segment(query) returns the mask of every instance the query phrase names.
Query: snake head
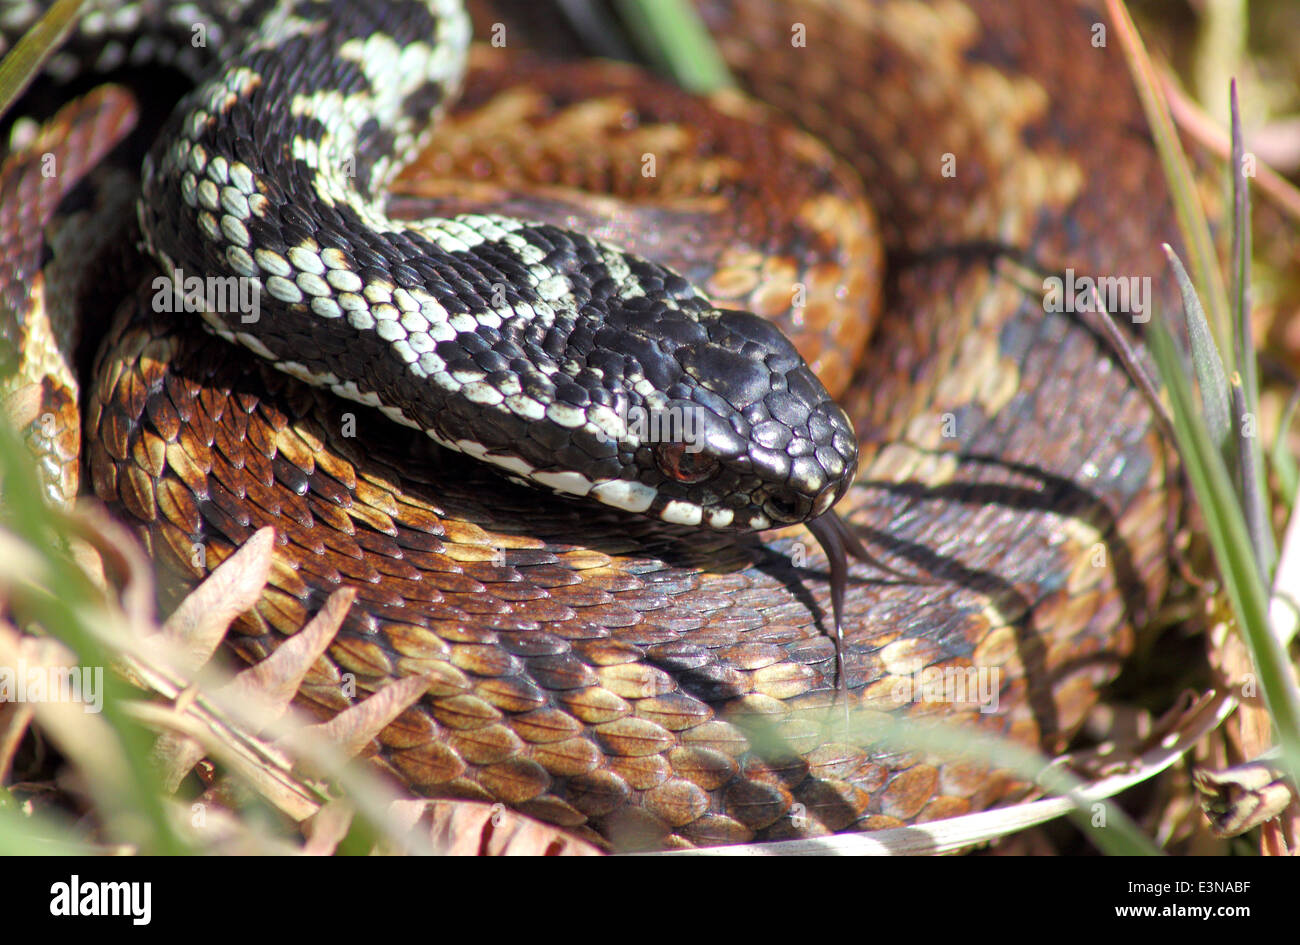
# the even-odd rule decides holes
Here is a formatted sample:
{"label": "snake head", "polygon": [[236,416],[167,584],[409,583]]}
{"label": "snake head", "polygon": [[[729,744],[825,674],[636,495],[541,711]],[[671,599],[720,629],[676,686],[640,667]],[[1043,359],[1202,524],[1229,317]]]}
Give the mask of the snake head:
{"label": "snake head", "polygon": [[615,350],[637,352],[640,372],[653,388],[627,416],[624,483],[593,490],[596,499],[628,508],[634,496],[644,514],[678,524],[753,531],[809,521],[829,510],[845,492],[855,473],[858,449],[851,423],[785,336],[766,320],[747,312],[710,309],[692,316],[660,311],[646,332],[635,332],[614,316],[604,330],[622,336],[603,340],[620,345]]}
{"label": "snake head", "polygon": [[599,314],[565,324],[531,322],[511,348],[481,351],[446,363],[451,374],[482,376],[500,402],[487,411],[468,397],[452,396],[418,423],[443,443],[503,468],[517,480],[674,524],[751,531],[811,521],[829,510],[847,490],[856,470],[858,447],[850,421],[780,330],[752,313],[714,309],[691,290],[664,302],[664,295],[618,299]]}

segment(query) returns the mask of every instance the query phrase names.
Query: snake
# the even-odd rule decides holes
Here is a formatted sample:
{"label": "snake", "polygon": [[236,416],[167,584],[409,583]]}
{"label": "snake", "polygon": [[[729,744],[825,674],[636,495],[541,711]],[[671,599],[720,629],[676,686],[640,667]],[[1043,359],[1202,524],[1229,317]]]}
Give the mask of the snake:
{"label": "snake", "polygon": [[[719,123],[713,137],[746,140],[775,177],[777,140],[801,154],[800,172],[760,191],[757,207],[792,202],[790,233],[835,261],[788,263],[746,223],[722,238],[731,269],[704,290],[647,251],[629,251],[619,215],[604,238],[575,230],[566,192],[519,215],[473,208],[417,217],[397,218],[385,198],[397,173],[453,123],[472,31],[468,14],[453,0],[99,4],[65,48],[70,58],[167,63],[192,82],[144,157],[132,226],[142,247],[139,288],[93,302],[111,324],[87,394],[85,466],[94,491],[131,524],[160,566],[192,585],[266,523],[277,527],[278,557],[268,589],[228,642],[244,660],[261,660],[341,586],[356,586],[359,600],[299,697],[322,716],[344,709],[394,675],[424,674],[430,688],[368,747],[369,761],[422,795],[498,801],[616,849],[738,842],[907,825],[984,808],[1024,793],[1025,782],[975,763],[879,746],[836,726],[834,708],[943,717],[1055,751],[1075,732],[1166,587],[1176,477],[1149,404],[1088,318],[1045,304],[1045,274],[1122,275],[1154,284],[1149,304],[1175,299],[1157,248],[1178,238],[1148,134],[1104,17],[1087,2],[701,0],[698,12],[752,101],[705,119],[698,99],[661,87],[647,106],[622,78],[603,90],[616,124],[652,135],[686,114]],[[546,62],[469,83],[462,106],[508,113],[555,76],[573,92],[549,117],[571,137],[590,72]],[[771,304],[772,284],[847,300],[847,350],[801,354],[794,343],[821,306]],[[989,672],[989,702],[922,697],[922,678]],[[883,256],[857,245],[842,259],[821,243],[847,217],[878,220]],[[525,4],[482,25],[514,32],[547,28]],[[213,304],[212,287],[247,286],[251,304]],[[748,307],[716,302],[731,282],[751,289]],[[812,176],[849,192],[819,197],[796,182]],[[774,307],[785,331],[753,312]],[[649,433],[635,419],[668,418]]]}

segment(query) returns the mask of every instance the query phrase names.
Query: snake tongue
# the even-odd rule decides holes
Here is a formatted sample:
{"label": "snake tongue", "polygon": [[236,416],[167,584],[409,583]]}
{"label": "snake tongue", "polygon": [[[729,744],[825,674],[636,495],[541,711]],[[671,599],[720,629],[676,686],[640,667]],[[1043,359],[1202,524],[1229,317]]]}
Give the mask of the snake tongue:
{"label": "snake tongue", "polygon": [[850,557],[897,577],[908,577],[884,564],[868,552],[855,533],[834,511],[830,510],[805,524],[818,541],[827,558],[830,570],[830,583],[836,653],[837,689],[847,702],[847,681],[844,667],[842,614],[848,579],[848,558]]}

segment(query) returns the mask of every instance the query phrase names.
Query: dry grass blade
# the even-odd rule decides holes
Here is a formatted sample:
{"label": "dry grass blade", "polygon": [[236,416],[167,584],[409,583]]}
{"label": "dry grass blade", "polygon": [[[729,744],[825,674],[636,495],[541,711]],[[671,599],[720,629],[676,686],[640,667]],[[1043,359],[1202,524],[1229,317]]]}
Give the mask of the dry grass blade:
{"label": "dry grass blade", "polygon": [[[29,701],[36,722],[67,757],[75,759],[84,778],[92,773],[100,789],[116,799],[129,796],[132,779],[117,736],[106,720],[96,712],[91,699],[77,700],[42,696]],[[55,680],[61,677],[70,680],[75,672],[80,676],[94,669],[80,667],[71,651],[57,640],[0,633],[0,666],[29,679]]]}
{"label": "dry grass blade", "polygon": [[[1260,781],[1259,772],[1252,769],[1238,776],[1236,767],[1219,771],[1201,767],[1194,774],[1204,810],[1215,832],[1226,837],[1262,824],[1262,850],[1269,855],[1293,854],[1294,838],[1300,835],[1300,802],[1291,782],[1287,782],[1286,802],[1279,787]],[[1213,633],[1221,672],[1235,690],[1245,694],[1228,735],[1236,757],[1262,759],[1275,754],[1273,720],[1267,709],[1254,694],[1257,688],[1255,664],[1243,639],[1220,626]],[[1300,600],[1300,516],[1292,515],[1286,530],[1270,592],[1268,627],[1282,649],[1288,646],[1294,638],[1300,618],[1296,600]],[[1279,765],[1269,764],[1270,769],[1282,770]]]}
{"label": "dry grass blade", "polygon": [[[333,594],[320,613],[265,660],[241,672],[219,692],[224,702],[235,709],[238,723],[255,734],[283,716],[307,673],[332,641],[347,610],[356,596],[355,590],[346,587]],[[204,757],[205,749],[199,742],[173,732],[163,732],[155,745],[154,755],[164,771],[164,781],[169,790],[175,791],[183,778]],[[186,690],[180,698],[192,696],[194,690]],[[200,628],[197,632],[210,634],[211,628]]]}
{"label": "dry grass blade", "polygon": [[335,637],[345,615],[357,596],[355,588],[342,588],[331,595],[319,612],[300,630],[259,663],[239,673],[234,682],[222,692],[232,704],[245,704],[248,710],[242,721],[255,731],[281,717],[285,712],[315,661],[323,654]]}
{"label": "dry grass blade", "polygon": [[167,812],[178,833],[188,838],[195,848],[207,855],[236,856],[281,856],[300,855],[303,851],[302,846],[275,834],[253,819],[229,811],[217,805],[202,802],[184,802],[168,799]]}
{"label": "dry grass blade", "polygon": [[1203,208],[1191,184],[1194,179],[1162,96],[1158,95],[1159,77],[1123,1],[1107,0],[1107,7],[1135,80],[1134,84],[1156,144],[1181,231],[1187,243],[1196,284],[1204,288],[1207,298],[1208,319],[1220,352],[1233,353],[1226,287],[1217,260]]}
{"label": "dry grass blade", "polygon": [[1254,761],[1219,772],[1198,769],[1194,775],[1194,783],[1200,797],[1202,806],[1215,834],[1224,837],[1236,836],[1282,815],[1285,809],[1296,802],[1296,792],[1279,766],[1263,761]]}
{"label": "dry grass blade", "polygon": [[[1229,134],[1195,102],[1186,95],[1172,78],[1162,72],[1161,86],[1173,118],[1181,128],[1218,158],[1230,160],[1232,152],[1232,142]],[[1255,185],[1274,205],[1292,217],[1300,220],[1300,189],[1261,160],[1256,166]]]}
{"label": "dry grass blade", "polygon": [[98,572],[102,572],[106,580],[110,575],[116,586],[117,603],[127,624],[136,628],[154,627],[155,623],[155,589],[152,563],[124,526],[110,517],[106,510],[95,501],[79,501],[75,514],[63,517],[62,526],[70,537],[80,538],[85,545],[82,556],[78,559],[80,564],[93,557]]}
{"label": "dry grass blade", "polygon": [[[15,755],[34,713],[34,708],[30,702],[0,702],[0,784],[6,783],[10,773]],[[4,660],[6,656],[18,652],[22,638],[17,629],[5,620],[0,620],[0,660]]]}
{"label": "dry grass blade", "polygon": [[600,856],[603,852],[593,845],[563,832],[560,828],[538,822],[498,804],[438,800],[434,801],[412,801],[401,805],[399,814],[412,824],[427,813],[430,819],[428,835],[433,848],[438,855],[459,856],[492,856],[515,855],[544,856]]}
{"label": "dry grass blade", "polygon": [[239,615],[255,606],[269,577],[275,536],[273,528],[268,527],[259,530],[226,561],[219,565],[205,581],[188,596],[164,624],[162,634],[167,641],[182,648],[187,659],[175,669],[188,676],[208,662],[231,624]]}
{"label": "dry grass blade", "polygon": [[321,738],[338,745],[345,755],[353,758],[395,718],[420,699],[429,686],[428,678],[420,676],[406,676],[389,683],[357,705],[346,710],[327,722],[309,727],[299,736],[291,736],[288,743],[292,745],[300,738]]}
{"label": "dry grass blade", "polygon": [[304,824],[306,843],[301,852],[311,856],[328,856],[334,854],[346,837],[353,822],[354,811],[346,802],[335,800],[328,803]]}

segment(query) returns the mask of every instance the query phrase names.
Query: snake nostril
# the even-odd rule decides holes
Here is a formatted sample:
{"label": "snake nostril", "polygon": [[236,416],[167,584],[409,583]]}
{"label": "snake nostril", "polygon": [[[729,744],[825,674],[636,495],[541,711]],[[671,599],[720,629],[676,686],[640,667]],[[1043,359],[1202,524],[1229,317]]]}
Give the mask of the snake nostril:
{"label": "snake nostril", "polygon": [[764,507],[775,520],[791,523],[802,520],[805,516],[804,509],[805,503],[802,496],[794,492],[786,490],[771,491],[765,499]]}

